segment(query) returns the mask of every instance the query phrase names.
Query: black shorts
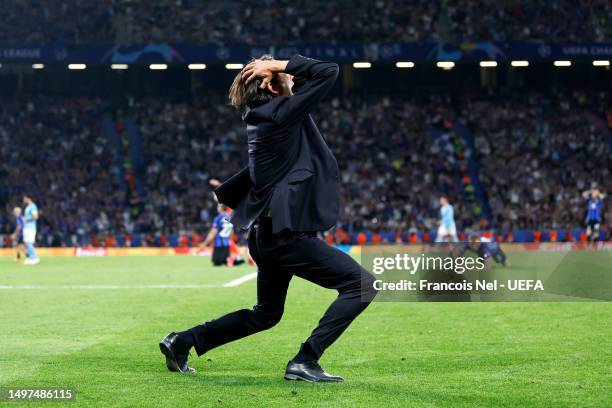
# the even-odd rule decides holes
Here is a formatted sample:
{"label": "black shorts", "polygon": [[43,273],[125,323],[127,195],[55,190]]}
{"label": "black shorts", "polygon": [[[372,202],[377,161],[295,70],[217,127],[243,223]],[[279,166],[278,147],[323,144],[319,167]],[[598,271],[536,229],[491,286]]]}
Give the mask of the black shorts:
{"label": "black shorts", "polygon": [[218,266],[227,264],[227,258],[229,257],[230,253],[230,248],[231,247],[228,246],[224,247],[214,247],[213,250],[212,257],[212,261],[213,265]]}
{"label": "black shorts", "polygon": [[17,245],[22,245],[24,244],[23,235],[22,233],[21,235],[19,235],[16,241]]}
{"label": "black shorts", "polygon": [[594,220],[589,220],[587,223],[587,227],[589,227],[593,230],[599,230],[600,226],[600,221]]}

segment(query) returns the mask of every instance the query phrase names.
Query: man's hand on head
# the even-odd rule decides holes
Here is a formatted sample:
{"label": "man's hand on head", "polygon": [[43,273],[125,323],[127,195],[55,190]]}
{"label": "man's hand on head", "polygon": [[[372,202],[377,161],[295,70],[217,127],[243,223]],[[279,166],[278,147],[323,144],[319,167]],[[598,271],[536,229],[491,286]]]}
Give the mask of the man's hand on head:
{"label": "man's hand on head", "polygon": [[255,59],[245,66],[242,71],[242,79],[248,84],[256,79],[261,78],[262,82],[260,88],[264,89],[273,78],[274,74],[283,72],[286,68],[288,61],[274,60],[261,60]]}

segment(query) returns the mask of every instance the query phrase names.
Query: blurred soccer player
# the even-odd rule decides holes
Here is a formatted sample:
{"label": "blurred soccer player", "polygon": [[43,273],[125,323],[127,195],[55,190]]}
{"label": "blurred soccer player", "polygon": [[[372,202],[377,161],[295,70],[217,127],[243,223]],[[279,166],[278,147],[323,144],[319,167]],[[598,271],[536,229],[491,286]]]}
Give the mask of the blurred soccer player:
{"label": "blurred soccer player", "polygon": [[336,224],[339,207],[339,172],[336,159],[317,127],[310,113],[333,87],[339,71],[338,65],[294,55],[289,61],[278,61],[268,57],[252,61],[235,78],[230,90],[230,103],[246,110],[242,118],[247,126],[249,165],[214,190],[220,202],[234,209],[231,220],[235,227],[249,230],[249,250],[257,264],[257,304],[251,309],[238,310],[179,333],[171,333],[159,344],[169,370],[184,372],[192,371],[187,362],[189,350],[194,347],[199,357],[214,348],[272,327],[279,322],[283,314],[287,290],[294,275],[329,289],[337,290],[339,295],[329,307],[310,336],[287,365],[284,379],[317,382],[343,382],[343,377],[328,374],[318,363],[319,358],[375,297],[374,278],[350,256],[317,238],[317,232],[327,230]]}
{"label": "blurred soccer player", "polygon": [[493,240],[485,237],[480,237],[477,235],[472,235],[469,243],[466,243],[461,253],[463,253],[468,250],[475,253],[480,257],[484,258],[486,266],[489,267],[492,259],[497,263],[503,265],[504,267],[508,266],[507,258],[500,245]]}
{"label": "blurred soccer player", "polygon": [[229,266],[240,265],[245,261],[230,253],[231,243],[231,236],[233,232],[233,225],[229,222],[229,218],[226,205],[218,204],[217,208],[218,214],[213,220],[212,228],[206,238],[202,245],[205,247],[213,244],[212,262],[214,266],[228,265]]}
{"label": "blurred soccer player", "polygon": [[25,257],[25,248],[23,238],[24,223],[24,219],[22,215],[22,211],[20,207],[15,207],[13,210],[13,214],[15,218],[15,228],[12,238],[15,243],[16,251],[16,261],[18,262],[22,261]]}
{"label": "blurred soccer player", "polygon": [[440,218],[439,225],[436,237],[436,242],[458,242],[458,239],[456,230],[456,226],[454,218],[454,210],[453,206],[449,204],[448,198],[445,196],[441,196],[439,200],[440,204]]}
{"label": "blurred soccer player", "polygon": [[38,264],[40,260],[37,255],[34,246],[36,238],[37,228],[37,221],[39,217],[38,208],[29,195],[25,195],[22,200],[26,206],[24,213],[23,239],[26,247],[26,259],[24,264],[29,265]]}
{"label": "blurred soccer player", "polygon": [[594,188],[583,192],[582,197],[587,200],[587,212],[585,220],[586,226],[586,232],[590,242],[594,242],[599,240],[600,231],[600,227],[602,220],[602,201],[605,197],[605,194],[601,193],[597,188]]}

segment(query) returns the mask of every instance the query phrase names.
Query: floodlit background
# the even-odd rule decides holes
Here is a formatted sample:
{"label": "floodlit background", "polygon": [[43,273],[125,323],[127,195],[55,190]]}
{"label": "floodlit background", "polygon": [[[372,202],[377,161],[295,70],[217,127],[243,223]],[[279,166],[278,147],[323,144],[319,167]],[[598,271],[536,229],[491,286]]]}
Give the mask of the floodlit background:
{"label": "floodlit background", "polygon": [[[339,63],[341,73],[333,90],[312,114],[338,159],[341,172],[342,213],[336,227],[321,237],[358,257],[360,245],[419,245],[437,240],[440,195],[447,195],[453,206],[460,240],[476,235],[506,244],[521,243],[520,250],[508,252],[510,272],[536,267],[524,259],[549,261],[580,251],[578,270],[589,270],[589,250],[609,257],[612,179],[612,7],[609,1],[319,1],[68,0],[40,1],[3,0],[0,16],[0,327],[0,387],[74,387],[78,406],[103,406],[606,406],[611,401],[609,303],[374,303],[324,357],[325,368],[346,376],[346,384],[321,387],[283,382],[281,375],[287,361],[335,295],[296,279],[291,287],[284,320],[275,328],[192,360],[199,374],[181,377],[167,372],[156,344],[165,334],[256,302],[255,266],[210,267],[209,250],[199,248],[217,212],[209,179],[224,180],[246,164],[245,129],[239,113],[227,105],[229,83],[249,59],[268,53],[285,60],[295,53]],[[30,194],[40,210],[37,243],[40,265],[15,264],[13,207],[22,205],[22,194]],[[595,187],[605,194],[597,246],[588,243],[584,191]],[[245,244],[243,235],[232,236],[239,247]]]}

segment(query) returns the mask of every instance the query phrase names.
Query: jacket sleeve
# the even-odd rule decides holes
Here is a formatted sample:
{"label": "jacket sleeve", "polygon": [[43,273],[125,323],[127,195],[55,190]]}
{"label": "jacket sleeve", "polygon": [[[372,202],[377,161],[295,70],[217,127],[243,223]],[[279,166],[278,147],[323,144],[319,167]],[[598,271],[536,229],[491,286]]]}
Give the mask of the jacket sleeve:
{"label": "jacket sleeve", "polygon": [[274,113],[274,119],[279,123],[290,123],[299,120],[304,116],[313,110],[317,103],[323,99],[332,88],[338,75],[339,68],[337,64],[329,62],[324,62],[304,57],[300,55],[294,55],[288,62],[285,72],[294,76],[294,94],[288,97],[284,97],[277,106]]}
{"label": "jacket sleeve", "polygon": [[232,209],[235,209],[243,198],[247,195],[251,188],[251,184],[249,172],[249,168],[245,167],[237,173],[217,187],[214,192],[219,202],[227,206]]}

